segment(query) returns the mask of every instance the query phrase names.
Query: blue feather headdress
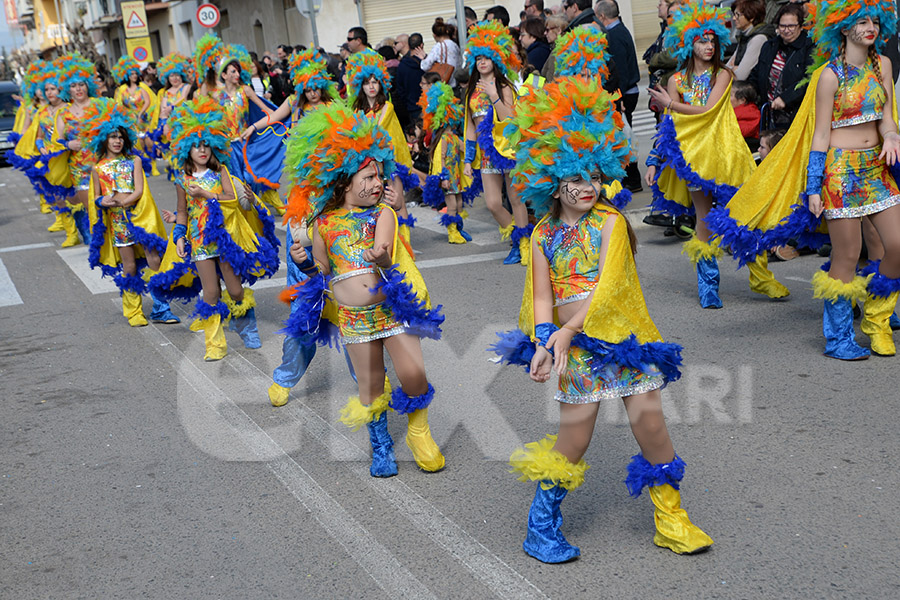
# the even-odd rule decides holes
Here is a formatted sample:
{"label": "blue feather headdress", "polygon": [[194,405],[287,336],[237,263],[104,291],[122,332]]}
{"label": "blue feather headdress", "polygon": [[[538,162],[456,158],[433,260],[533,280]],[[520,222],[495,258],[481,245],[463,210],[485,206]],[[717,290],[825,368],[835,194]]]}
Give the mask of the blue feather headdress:
{"label": "blue feather headdress", "polygon": [[225,120],[225,114],[219,105],[210,96],[199,96],[193,100],[185,102],[174,109],[167,122],[171,125],[171,150],[173,167],[179,170],[183,168],[189,157],[191,148],[204,143],[208,145],[220,163],[226,165],[230,164],[230,141]]}
{"label": "blue feather headdress", "polygon": [[720,58],[724,57],[725,48],[729,45],[730,34],[726,25],[728,18],[728,8],[718,8],[701,0],[692,2],[674,7],[670,16],[669,24],[664,35],[664,48],[683,65],[693,54],[693,45],[696,40],[707,33],[711,33],[719,39]]}
{"label": "blue feather headdress", "polygon": [[97,112],[88,119],[82,131],[83,143],[91,149],[94,154],[99,153],[108,136],[115,131],[123,130],[133,146],[136,142],[138,135],[136,122],[127,109],[110,98],[97,98],[92,103]]}

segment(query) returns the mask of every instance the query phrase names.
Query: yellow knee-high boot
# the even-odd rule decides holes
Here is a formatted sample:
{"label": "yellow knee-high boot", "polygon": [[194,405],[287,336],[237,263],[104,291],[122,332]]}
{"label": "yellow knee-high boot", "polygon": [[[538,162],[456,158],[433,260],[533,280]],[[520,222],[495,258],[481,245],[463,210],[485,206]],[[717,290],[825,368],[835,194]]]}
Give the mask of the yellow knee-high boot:
{"label": "yellow knee-high boot", "polygon": [[775,279],[773,274],[768,267],[768,256],[766,251],[757,257],[755,262],[746,263],[749,271],[749,283],[751,291],[768,296],[773,299],[786,297],[790,295],[790,291],[782,284]]}
{"label": "yellow knee-high boot", "polygon": [[[49,214],[53,212],[49,205],[46,201],[43,195],[38,195],[39,202],[39,206],[41,214]],[[56,229],[52,231],[57,231],[61,229]]]}
{"label": "yellow knee-high boot", "polygon": [[867,286],[867,295],[863,309],[863,317],[861,321],[861,330],[869,336],[871,351],[882,356],[892,356],[896,354],[895,344],[893,340],[893,331],[890,325],[890,318],[895,309],[900,291],[900,278],[895,279],[884,276],[878,270],[878,263],[873,265],[875,271]]}
{"label": "yellow knee-high boot", "polygon": [[399,413],[408,415],[408,429],[406,439],[407,445],[410,449],[417,464],[422,470],[430,472],[440,471],[445,465],[445,460],[438,446],[433,440],[428,422],[428,414],[427,409],[433,399],[435,390],[429,382],[425,393],[417,396],[410,396],[400,388],[392,390],[390,405],[392,409]]}
{"label": "yellow knee-high boot", "polygon": [[[54,214],[54,221],[47,229],[48,232],[53,232],[64,231],[65,229],[63,221],[62,213],[57,210],[56,211],[51,210]],[[49,209],[50,205],[45,203]],[[43,199],[43,195],[41,198]]]}
{"label": "yellow knee-high boot", "polygon": [[61,221],[66,234],[66,239],[62,242],[62,247],[72,247],[81,244],[81,240],[74,217],[70,210],[61,214]]}
{"label": "yellow knee-high boot", "polygon": [[143,314],[142,307],[142,296],[138,293],[131,291],[122,291],[122,298],[123,314],[128,321],[130,326],[135,327],[139,327],[149,325]]}
{"label": "yellow knee-high boot", "polygon": [[205,361],[217,361],[227,356],[227,343],[222,322],[223,317],[229,314],[228,306],[222,300],[213,306],[200,299],[197,301],[196,312],[200,318],[196,319],[190,326],[190,331],[198,331],[203,330],[205,335]]}

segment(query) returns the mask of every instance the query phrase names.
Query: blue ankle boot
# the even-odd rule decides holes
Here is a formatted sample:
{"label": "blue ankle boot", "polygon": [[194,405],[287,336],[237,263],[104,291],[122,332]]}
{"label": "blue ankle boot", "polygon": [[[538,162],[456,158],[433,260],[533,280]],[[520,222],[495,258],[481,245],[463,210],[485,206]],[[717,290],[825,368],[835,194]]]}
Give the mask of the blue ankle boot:
{"label": "blue ankle boot", "polygon": [[889,325],[892,330],[896,330],[900,329],[900,318],[894,311],[889,318]]}
{"label": "blue ankle boot", "polygon": [[152,323],[176,324],[181,322],[180,318],[172,313],[169,303],[156,297],[154,293],[151,290],[150,294],[153,301],[153,307],[149,318]]}
{"label": "blue ankle boot", "polygon": [[699,260],[696,265],[698,284],[698,292],[700,303],[703,308],[722,308],[723,305],[718,293],[719,283],[719,270],[716,258],[705,258]]}
{"label": "blue ankle boot", "polygon": [[870,351],[858,345],[855,340],[855,332],[853,322],[853,312],[850,298],[838,298],[833,302],[828,299],[824,300],[823,321],[823,333],[826,339],[826,347],[824,355],[841,360],[860,360],[870,357]]}
{"label": "blue ankle boot", "polygon": [[246,348],[251,349],[256,349],[261,347],[261,341],[259,337],[257,324],[254,308],[250,308],[243,316],[232,318],[229,324],[229,329],[238,333],[243,341]]}
{"label": "blue ankle boot", "polygon": [[[580,550],[567,542],[560,529],[563,521],[560,508],[560,504],[569,491],[562,486],[549,482],[538,482],[534,499],[529,512],[527,537],[523,545],[524,551],[531,556],[545,563],[559,563],[566,562],[580,556]],[[544,485],[551,485],[550,489],[544,489]]]}
{"label": "blue ankle boot", "polygon": [[387,427],[387,411],[381,413],[379,417],[367,423],[372,449],[372,462],[369,473],[374,477],[390,477],[398,474],[398,469],[393,449],[393,442]]}

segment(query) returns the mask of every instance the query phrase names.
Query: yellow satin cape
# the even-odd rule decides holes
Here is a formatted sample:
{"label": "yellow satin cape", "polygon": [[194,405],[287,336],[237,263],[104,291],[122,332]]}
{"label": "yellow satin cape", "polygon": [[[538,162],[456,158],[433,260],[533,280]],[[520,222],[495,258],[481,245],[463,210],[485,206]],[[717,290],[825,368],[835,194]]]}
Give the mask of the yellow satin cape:
{"label": "yellow satin cape", "polygon": [[394,105],[390,102],[386,102],[382,116],[379,124],[386,129],[391,138],[394,150],[394,162],[404,165],[408,168],[412,168],[412,160],[406,138],[395,112]]}
{"label": "yellow satin cape", "polygon": [[[669,112],[675,126],[676,138],[679,143],[683,157],[691,170],[701,178],[737,188],[750,178],[756,168],[756,164],[742,136],[730,99],[731,82],[728,88],[712,109],[700,114],[692,115]],[[656,183],[666,199],[687,207],[693,206],[685,181],[678,176],[673,168],[666,166],[662,170]]]}
{"label": "yellow satin cape", "polygon": [[[607,205],[596,205],[593,210],[606,212],[617,217],[613,227],[605,259],[584,323],[584,333],[589,337],[610,343],[620,343],[634,334],[640,344],[663,341],[661,335],[650,317],[641,288],[631,247],[625,218],[620,212]],[[528,268],[519,319],[519,328],[536,342],[535,333],[533,287],[533,260]],[[559,320],[554,309],[554,322],[559,325]],[[549,218],[545,216],[535,228]]]}
{"label": "yellow satin cape", "polygon": [[16,111],[13,128],[13,132],[21,134],[24,127],[24,123],[27,112],[25,98],[20,103]]}
{"label": "yellow satin cape", "polygon": [[[38,158],[41,154],[37,147],[37,139],[39,128],[40,115],[44,111],[49,111],[49,107],[44,104],[34,115],[28,128],[22,134],[13,152],[23,158]],[[48,171],[45,177],[47,181],[54,186],[70,188],[73,184],[68,166],[69,152],[65,151],[49,159],[47,163]],[[44,140],[44,147],[51,153],[62,151],[66,148],[55,139],[50,140]],[[34,165],[40,167],[45,163],[42,158]],[[54,125],[54,130],[57,130],[58,120]],[[59,119],[59,111],[55,117]]]}
{"label": "yellow satin cape", "polygon": [[[133,225],[142,229],[165,240],[167,236],[165,225],[151,192],[145,174],[143,174],[143,192],[138,202],[131,207],[131,220]],[[99,258],[101,264],[110,267],[115,267],[122,262],[119,248],[114,245],[111,219],[105,219],[106,231]],[[99,219],[99,210],[95,202],[96,198],[95,191],[96,172],[92,171],[90,185],[88,192],[88,212],[92,230]],[[134,247],[136,258],[146,257],[146,252],[142,245],[138,243]],[[171,248],[173,244],[169,244],[167,248]],[[139,160],[136,156],[133,160]]]}
{"label": "yellow satin cape", "polygon": [[[141,121],[138,117],[139,112],[134,115],[137,122],[137,126],[140,131],[152,131],[158,124],[158,111],[159,103],[157,94],[148,85],[141,81],[138,85],[139,88],[147,93],[150,103],[144,112],[147,116],[147,122]],[[118,104],[123,104],[122,96],[127,88],[127,84],[122,84],[115,90],[114,99]]]}
{"label": "yellow satin cape", "polygon": [[[429,175],[439,175],[444,171],[443,158],[445,150],[446,133],[438,142],[433,154]],[[458,172],[454,172],[449,173],[451,183],[458,183],[460,192],[472,186],[473,178],[464,176],[464,162],[460,159]],[[464,143],[460,140],[460,144]]]}

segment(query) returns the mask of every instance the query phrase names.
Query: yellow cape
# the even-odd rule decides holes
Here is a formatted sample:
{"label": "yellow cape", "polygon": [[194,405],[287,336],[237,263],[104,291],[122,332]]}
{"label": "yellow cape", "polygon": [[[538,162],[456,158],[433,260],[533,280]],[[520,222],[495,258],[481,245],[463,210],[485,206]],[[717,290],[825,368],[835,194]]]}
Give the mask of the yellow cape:
{"label": "yellow cape", "polygon": [[394,159],[396,163],[404,165],[408,168],[412,168],[412,160],[406,138],[395,112],[394,105],[388,101],[385,105],[383,114],[379,124],[386,129],[392,140],[394,151]]}
{"label": "yellow cape", "polygon": [[[154,115],[158,124],[158,107],[159,105],[157,96],[150,87],[141,81],[138,85],[141,90],[147,93],[150,103],[144,112],[147,120],[143,121],[139,119],[136,111],[135,118],[137,122],[137,126],[140,131],[153,131],[149,128],[153,123]],[[127,88],[127,84],[122,84],[116,89],[114,97],[116,103],[123,104],[122,96]]]}
{"label": "yellow cape", "polygon": [[21,134],[24,127],[24,122],[27,114],[26,103],[24,98],[20,103],[16,111],[16,113],[13,128],[13,132]]}
{"label": "yellow cape", "polygon": [[[649,314],[639,281],[624,216],[612,207],[598,204],[593,210],[607,212],[617,217],[613,227],[604,263],[601,267],[600,276],[595,288],[584,324],[584,333],[589,337],[611,343],[619,343],[634,335],[639,343],[660,342],[662,338]],[[533,288],[533,260],[528,268],[519,320],[519,329],[536,341],[535,334]],[[548,218],[546,215],[536,227],[536,229]],[[554,314],[554,321],[559,325],[558,318]]]}
{"label": "yellow cape", "polygon": [[[693,115],[670,113],[682,155],[690,170],[702,179],[737,188],[750,178],[756,168],[755,162],[742,136],[730,99],[731,83],[713,108],[701,114]],[[662,169],[657,184],[666,199],[687,207],[692,205],[687,185],[669,165]]]}
{"label": "yellow cape", "polygon": [[[146,176],[144,174],[143,192],[141,197],[136,204],[132,206],[131,219],[133,225],[142,229],[148,233],[159,237],[164,240],[167,238],[166,228],[150,191]],[[105,221],[106,231],[99,258],[100,264],[110,267],[115,267],[122,262],[119,248],[114,245],[111,219],[107,218]],[[96,175],[92,170],[90,186],[88,190],[88,204],[89,216],[92,229],[99,220],[99,210],[96,205],[95,185]],[[146,257],[146,250],[141,244],[136,244],[135,249],[136,258]],[[139,160],[136,156],[133,160]]]}

